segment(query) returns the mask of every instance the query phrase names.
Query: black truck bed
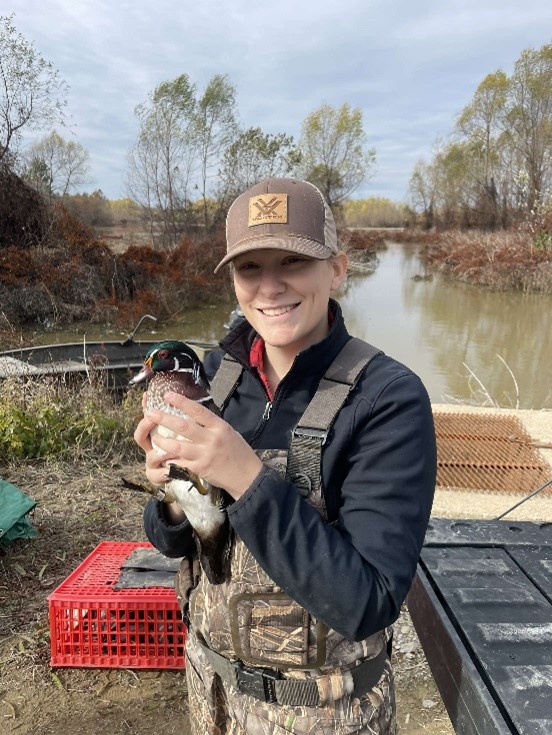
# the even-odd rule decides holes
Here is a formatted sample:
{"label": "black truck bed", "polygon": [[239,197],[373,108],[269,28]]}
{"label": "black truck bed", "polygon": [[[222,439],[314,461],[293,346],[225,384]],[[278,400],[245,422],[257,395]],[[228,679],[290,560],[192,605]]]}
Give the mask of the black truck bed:
{"label": "black truck bed", "polygon": [[552,735],[552,523],[453,520],[431,518],[416,577],[408,598],[408,608],[425,654],[456,733],[466,735]]}

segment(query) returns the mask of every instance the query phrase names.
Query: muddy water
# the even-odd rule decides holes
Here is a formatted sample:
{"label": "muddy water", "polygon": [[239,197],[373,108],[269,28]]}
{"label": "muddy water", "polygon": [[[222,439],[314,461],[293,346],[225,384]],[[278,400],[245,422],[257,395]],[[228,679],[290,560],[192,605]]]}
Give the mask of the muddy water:
{"label": "muddy water", "polygon": [[[381,255],[375,273],[351,277],[346,291],[340,298],[350,332],[371,342],[416,371],[424,381],[433,402],[472,401],[479,404],[493,401],[501,406],[539,409],[552,407],[552,296],[491,292],[461,284],[452,284],[438,279],[414,280],[424,272],[415,247],[391,243]],[[189,310],[170,326],[159,328],[152,322],[145,322],[137,336],[146,339],[166,337],[215,341],[221,337],[232,305]],[[126,332],[87,325],[76,333],[49,333],[36,336],[39,342],[60,342],[78,339],[124,339]]]}
{"label": "muddy water", "polygon": [[412,368],[422,377],[433,402],[447,402],[455,400],[483,402],[492,400],[502,406],[533,409],[552,408],[552,296],[492,292],[462,284],[449,283],[436,278],[429,280],[412,280],[424,272],[415,248],[390,243],[373,275],[353,280],[341,301],[351,331],[373,343]]}

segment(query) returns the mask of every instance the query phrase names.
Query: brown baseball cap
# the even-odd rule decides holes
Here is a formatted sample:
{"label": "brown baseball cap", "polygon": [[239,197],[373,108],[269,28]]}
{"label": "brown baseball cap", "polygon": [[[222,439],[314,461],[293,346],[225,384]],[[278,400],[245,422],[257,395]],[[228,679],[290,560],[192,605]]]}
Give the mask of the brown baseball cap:
{"label": "brown baseball cap", "polygon": [[240,195],[229,208],[226,224],[227,253],[215,269],[215,273],[224,265],[240,254],[259,249],[277,249],[305,255],[317,259],[326,259],[338,252],[336,228],[333,216],[329,207],[319,189],[308,182],[289,178],[269,178],[258,183]]}

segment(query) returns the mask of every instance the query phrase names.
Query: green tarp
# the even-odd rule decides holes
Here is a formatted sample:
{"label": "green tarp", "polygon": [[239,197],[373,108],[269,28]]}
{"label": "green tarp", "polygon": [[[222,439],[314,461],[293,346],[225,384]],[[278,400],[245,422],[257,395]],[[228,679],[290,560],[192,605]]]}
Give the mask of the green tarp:
{"label": "green tarp", "polygon": [[0,545],[6,545],[17,539],[33,538],[38,534],[26,516],[35,507],[36,502],[13,485],[5,481],[0,478]]}

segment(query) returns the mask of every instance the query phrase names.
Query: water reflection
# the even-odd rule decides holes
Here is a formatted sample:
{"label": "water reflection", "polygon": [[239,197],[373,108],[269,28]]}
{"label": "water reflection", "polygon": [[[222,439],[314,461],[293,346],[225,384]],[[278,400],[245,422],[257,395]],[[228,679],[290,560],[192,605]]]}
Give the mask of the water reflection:
{"label": "water reflection", "polygon": [[[415,248],[392,244],[382,256],[376,273],[371,280],[354,279],[342,301],[347,319],[353,332],[377,345],[418,372],[428,389],[432,401],[445,401],[452,397],[469,401],[476,389],[482,397],[483,388],[501,405],[515,405],[517,399],[514,378],[519,387],[519,408],[535,408],[552,407],[552,380],[549,366],[552,360],[552,300],[550,296],[513,293],[496,293],[460,284],[451,284],[438,279],[417,281],[412,278],[423,271]],[[470,375],[470,369],[480,382]]]}
{"label": "water reflection", "polygon": [[[163,339],[167,338],[203,341],[218,341],[226,332],[224,325],[227,321],[235,304],[229,303],[195,308],[186,310],[178,319],[169,324],[159,325],[149,320],[145,320],[135,336],[135,341],[146,340]],[[117,327],[86,323],[74,325],[71,331],[52,331],[37,333],[30,335],[34,344],[56,344],[83,340],[92,341],[98,340],[123,341],[131,330],[126,331]]]}
{"label": "water reflection", "polygon": [[[437,278],[431,280],[412,280],[415,276],[425,275],[415,246],[392,244],[381,254],[375,272],[352,276],[340,300],[351,333],[366,339],[409,366],[422,378],[434,403],[455,399],[471,401],[474,389],[479,389],[479,401],[483,394],[475,378],[470,378],[470,369],[492,397],[504,407],[516,403],[516,390],[513,378],[497,355],[501,356],[512,372],[519,386],[519,408],[552,408],[552,296],[512,293],[496,293],[460,284],[447,283]],[[137,339],[174,338],[216,341],[225,334],[224,328],[234,304],[188,310],[178,321],[168,326],[159,327],[147,321],[137,335]],[[123,340],[128,334],[120,330],[87,324],[73,333],[42,334],[36,339],[42,343],[97,339]]]}

